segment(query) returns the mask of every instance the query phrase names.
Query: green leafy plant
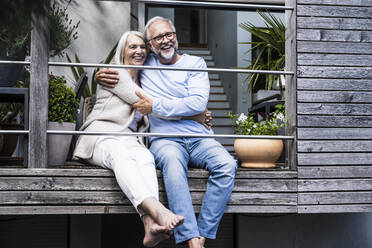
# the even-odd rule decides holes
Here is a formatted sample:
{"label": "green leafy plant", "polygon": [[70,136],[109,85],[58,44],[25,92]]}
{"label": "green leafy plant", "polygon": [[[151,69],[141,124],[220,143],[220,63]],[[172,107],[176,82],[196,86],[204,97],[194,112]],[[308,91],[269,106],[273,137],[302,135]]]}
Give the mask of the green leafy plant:
{"label": "green leafy plant", "polygon": [[71,122],[75,123],[76,117],[78,110],[79,106],[79,102],[76,98],[75,92],[70,88],[66,87],[66,80],[62,77],[51,75],[49,75],[49,93],[48,116],[48,120],[61,123],[64,122]]}
{"label": "green leafy plant", "polygon": [[[258,11],[258,13],[264,20],[266,28],[255,27],[252,23],[246,22],[239,24],[239,27],[249,32],[253,35],[259,38],[260,41],[250,42],[242,42],[239,44],[250,44],[253,46],[246,53],[250,52],[256,49],[259,51],[256,59],[251,61],[251,65],[244,68],[254,70],[276,70],[280,71],[284,69],[285,65],[285,26],[283,22],[270,13],[266,13]],[[248,79],[248,89],[253,89],[260,77],[265,77],[265,88],[268,90],[272,89],[275,84],[276,80],[279,80],[280,95],[283,96],[283,91],[282,80],[280,76],[271,74],[264,74],[253,73],[247,77],[246,82]]]}
{"label": "green leafy plant", "polygon": [[[91,89],[87,83],[83,91],[83,95],[82,95],[84,98],[89,97],[95,94],[96,94],[97,84],[98,83],[94,80],[96,72],[99,71],[97,67],[93,72],[91,78]],[[75,84],[77,83],[80,77],[85,71],[83,67],[80,67],[70,66],[70,68],[75,80]],[[118,44],[118,42],[117,42],[103,61],[99,62],[105,64],[109,64],[112,60],[115,54],[116,49]],[[75,56],[75,63],[80,63],[80,59],[76,53],[75,52],[74,58]],[[69,63],[73,62],[69,55],[66,52],[66,58]]]}
{"label": "green leafy plant", "polygon": [[[6,11],[11,12],[11,14],[6,14],[1,18],[0,29],[0,42],[7,47],[7,53],[11,56],[15,56],[24,57],[30,54],[31,18],[31,10],[38,10],[42,14],[46,14],[47,10],[41,11],[44,7],[44,2],[39,0],[34,1],[14,0],[3,0],[1,5],[10,8]],[[77,31],[80,21],[75,24],[73,24],[67,13],[67,9],[73,0],[55,0],[49,9],[50,17],[50,56],[62,56],[64,51],[72,42],[74,40],[78,38]]]}
{"label": "green leafy plant", "polygon": [[276,110],[273,114],[264,120],[260,121],[255,121],[255,114],[251,114],[245,115],[244,113],[233,115],[230,111],[229,116],[232,120],[235,126],[235,130],[237,134],[244,135],[277,135],[278,129],[284,126],[285,120],[284,105],[277,105]]}

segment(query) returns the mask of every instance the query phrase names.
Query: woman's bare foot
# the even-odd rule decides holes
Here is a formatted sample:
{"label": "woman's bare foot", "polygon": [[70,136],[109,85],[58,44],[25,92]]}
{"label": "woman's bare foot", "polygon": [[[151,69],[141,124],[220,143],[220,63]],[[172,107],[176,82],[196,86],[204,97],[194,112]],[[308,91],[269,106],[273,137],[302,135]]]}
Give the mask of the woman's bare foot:
{"label": "woman's bare foot", "polygon": [[169,231],[169,227],[161,226],[155,223],[155,221],[148,215],[143,215],[142,218],[144,224],[145,234],[143,241],[143,245],[147,247],[153,247],[157,245],[160,242],[164,240],[169,238],[170,234],[173,234]]}
{"label": "woman's bare foot", "polygon": [[171,231],[177,226],[183,223],[184,217],[182,216],[176,215],[168,209],[163,206],[159,201],[152,197],[149,197],[144,200],[139,206],[144,212],[149,214],[158,225],[169,228],[169,231]]}

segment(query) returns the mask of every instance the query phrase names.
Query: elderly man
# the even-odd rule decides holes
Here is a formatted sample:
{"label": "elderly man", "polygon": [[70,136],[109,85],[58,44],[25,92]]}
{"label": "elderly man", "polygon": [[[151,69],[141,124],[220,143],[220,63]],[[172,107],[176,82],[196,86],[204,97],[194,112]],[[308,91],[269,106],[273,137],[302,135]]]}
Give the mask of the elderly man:
{"label": "elderly man", "polygon": [[[233,188],[237,165],[235,161],[220,143],[211,138],[186,138],[180,137],[172,138],[150,137],[151,145],[150,149],[155,158],[157,166],[162,172],[170,208],[175,214],[184,216],[184,223],[174,230],[176,243],[186,242],[190,248],[203,248],[206,238],[215,239],[218,226],[230,197]],[[162,133],[194,134],[211,134],[214,132],[194,120],[176,120],[162,119],[156,116],[191,116],[203,112],[207,107],[210,86],[207,72],[201,72],[160,70],[144,70],[141,77],[141,87],[152,96],[153,100],[139,94],[141,100],[133,105],[141,114],[149,114],[151,132]],[[185,67],[190,68],[206,68],[205,61],[201,58],[185,54],[181,55],[177,53],[178,45],[175,27],[170,20],[160,17],[154,17],[146,23],[145,34],[149,47],[154,54],[149,56],[146,65],[153,66]],[[210,173],[198,220],[196,219],[189,190],[187,178],[189,167],[207,169]],[[100,72],[107,76],[96,75],[103,86],[118,81],[114,70],[104,69]]]}

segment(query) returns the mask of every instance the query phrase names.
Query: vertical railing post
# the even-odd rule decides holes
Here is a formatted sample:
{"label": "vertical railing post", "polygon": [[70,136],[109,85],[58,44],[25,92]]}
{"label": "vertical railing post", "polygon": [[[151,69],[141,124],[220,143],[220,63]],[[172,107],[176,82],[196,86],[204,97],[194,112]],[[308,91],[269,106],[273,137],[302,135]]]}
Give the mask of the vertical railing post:
{"label": "vertical railing post", "polygon": [[130,29],[133,30],[138,30],[138,4],[137,0],[131,0],[130,3]]}
{"label": "vertical railing post", "polygon": [[[30,49],[31,54],[30,87],[29,124],[29,130],[28,167],[31,168],[47,168],[47,138],[48,108],[48,71],[49,49],[49,18],[44,11],[32,12],[32,19],[31,44]],[[48,10],[49,0],[44,0],[44,4]]]}
{"label": "vertical railing post", "polygon": [[146,18],[145,15],[145,4],[140,2],[138,2],[137,5],[137,10],[138,16],[137,14],[138,20],[138,30],[139,32],[143,32],[144,31],[145,23],[146,20],[144,19]]}
{"label": "vertical railing post", "polygon": [[285,48],[285,71],[294,71],[294,75],[286,75],[285,97],[286,101],[286,116],[288,120],[286,127],[286,135],[295,137],[295,139],[287,142],[286,149],[288,152],[288,161],[291,169],[295,169],[297,164],[296,153],[296,134],[297,114],[296,79],[296,75],[297,67],[296,63],[297,59],[296,48],[296,0],[285,0],[286,6],[293,7],[293,10],[285,10],[285,18],[286,30],[285,35],[286,39]]}

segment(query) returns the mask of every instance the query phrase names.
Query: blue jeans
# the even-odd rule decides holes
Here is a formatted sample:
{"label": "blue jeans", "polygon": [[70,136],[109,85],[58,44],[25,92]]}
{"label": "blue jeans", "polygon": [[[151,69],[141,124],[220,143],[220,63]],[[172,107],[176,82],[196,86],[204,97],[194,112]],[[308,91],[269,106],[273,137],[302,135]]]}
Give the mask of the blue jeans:
{"label": "blue jeans", "polygon": [[[152,142],[150,149],[154,156],[157,167],[162,171],[165,186],[170,209],[176,214],[184,216],[184,223],[176,228],[174,232],[176,243],[180,243],[193,238],[202,236],[211,239],[215,239],[218,226],[230,198],[234,183],[235,176],[237,168],[237,163],[219,142],[214,139],[190,138],[159,138]],[[188,164],[191,167],[207,169],[210,173],[198,220],[196,220],[188,185]]]}

